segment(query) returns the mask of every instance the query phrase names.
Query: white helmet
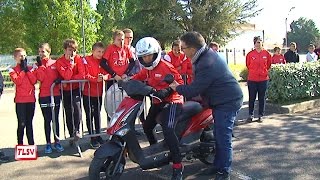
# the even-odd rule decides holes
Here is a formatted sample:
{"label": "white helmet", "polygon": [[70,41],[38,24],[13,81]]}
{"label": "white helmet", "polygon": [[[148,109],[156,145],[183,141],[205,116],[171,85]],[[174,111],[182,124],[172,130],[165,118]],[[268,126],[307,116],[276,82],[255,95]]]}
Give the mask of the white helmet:
{"label": "white helmet", "polygon": [[[158,42],[155,38],[151,37],[144,37],[137,42],[136,47],[136,54],[140,63],[147,69],[150,70],[154,69],[158,64],[160,62],[161,56],[161,48]],[[150,55],[153,54],[153,61],[149,63],[145,63],[142,58],[142,57],[148,55]]]}

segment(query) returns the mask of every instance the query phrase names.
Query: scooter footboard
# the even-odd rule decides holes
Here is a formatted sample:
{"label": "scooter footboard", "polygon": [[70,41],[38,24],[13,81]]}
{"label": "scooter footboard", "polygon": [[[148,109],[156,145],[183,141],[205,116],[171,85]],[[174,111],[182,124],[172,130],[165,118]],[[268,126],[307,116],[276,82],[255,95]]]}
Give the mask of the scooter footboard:
{"label": "scooter footboard", "polygon": [[121,149],[122,149],[120,145],[115,142],[109,141],[107,142],[101,146],[95,151],[94,156],[99,158],[103,158],[111,156],[113,156],[121,151]]}

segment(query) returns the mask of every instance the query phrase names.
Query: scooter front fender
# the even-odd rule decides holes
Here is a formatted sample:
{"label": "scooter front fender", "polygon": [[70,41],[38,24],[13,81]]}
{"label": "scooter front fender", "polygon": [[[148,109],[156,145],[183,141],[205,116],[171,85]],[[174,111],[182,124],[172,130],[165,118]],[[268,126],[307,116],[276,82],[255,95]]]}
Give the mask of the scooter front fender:
{"label": "scooter front fender", "polygon": [[120,145],[115,142],[109,141],[107,142],[101,146],[95,151],[94,156],[100,158],[104,158],[108,157],[113,156],[121,151],[121,149],[122,149]]}

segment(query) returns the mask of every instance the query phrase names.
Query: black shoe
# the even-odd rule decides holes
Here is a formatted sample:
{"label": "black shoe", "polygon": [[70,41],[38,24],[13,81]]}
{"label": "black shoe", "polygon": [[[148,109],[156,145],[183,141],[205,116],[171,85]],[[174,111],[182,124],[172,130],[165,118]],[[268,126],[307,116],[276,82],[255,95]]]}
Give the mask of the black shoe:
{"label": "black shoe", "polygon": [[96,139],[94,138],[93,137],[90,141],[90,146],[95,149],[99,148],[100,146],[100,145]]}
{"label": "black shoe", "polygon": [[99,135],[96,140],[97,140],[97,142],[101,145],[105,143],[105,142]]}
{"label": "black shoe", "polygon": [[216,168],[214,167],[210,167],[212,168],[205,169],[201,174],[201,175],[208,176],[212,176],[216,174],[218,172]]}
{"label": "black shoe", "polygon": [[178,169],[174,168],[173,169],[173,173],[171,179],[172,180],[183,180],[183,173],[184,167],[182,166],[183,167]]}
{"label": "black shoe", "polygon": [[261,123],[263,122],[263,116],[260,115],[258,119],[258,122]]}
{"label": "black shoe", "polygon": [[253,115],[251,115],[247,118],[246,122],[248,123],[251,123],[253,120]]}
{"label": "black shoe", "polygon": [[213,180],[230,180],[230,174],[229,173],[225,173],[217,172],[215,176],[215,179]]}

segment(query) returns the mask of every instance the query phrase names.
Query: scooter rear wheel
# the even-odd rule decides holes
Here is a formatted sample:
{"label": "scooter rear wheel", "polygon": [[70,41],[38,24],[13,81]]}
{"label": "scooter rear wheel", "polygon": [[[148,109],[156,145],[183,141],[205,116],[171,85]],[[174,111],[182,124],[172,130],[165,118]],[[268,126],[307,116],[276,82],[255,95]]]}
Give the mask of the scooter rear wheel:
{"label": "scooter rear wheel", "polygon": [[121,159],[117,171],[116,169],[116,173],[113,176],[112,173],[113,171],[118,159],[118,157],[110,157],[102,158],[94,157],[90,165],[89,170],[89,179],[92,180],[98,180],[102,179],[111,180],[119,180],[124,170],[125,165],[125,161],[124,157],[121,157]]}

